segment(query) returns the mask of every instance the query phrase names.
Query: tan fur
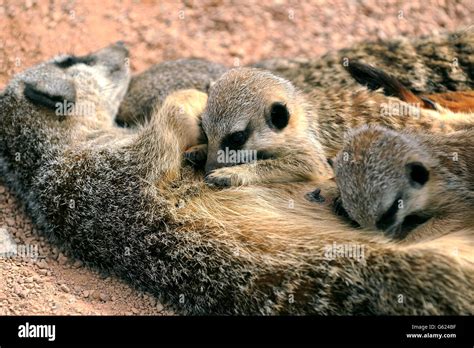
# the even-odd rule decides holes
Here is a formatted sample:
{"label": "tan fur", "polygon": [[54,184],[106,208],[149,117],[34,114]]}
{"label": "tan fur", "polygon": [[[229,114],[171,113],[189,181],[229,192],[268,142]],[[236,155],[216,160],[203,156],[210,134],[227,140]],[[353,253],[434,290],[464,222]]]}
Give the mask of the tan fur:
{"label": "tan fur", "polygon": [[[33,220],[43,234],[67,253],[91,266],[110,272],[163,299],[181,313],[202,314],[426,314],[474,314],[473,299],[474,265],[462,256],[452,256],[450,251],[440,245],[406,245],[394,243],[386,238],[354,229],[338,219],[327,205],[310,203],[303,196],[315,186],[334,188],[330,181],[233,188],[218,190],[206,185],[201,175],[183,163],[183,149],[199,141],[193,138],[205,100],[199,92],[181,92],[170,96],[148,125],[135,132],[118,132],[107,122],[91,122],[80,116],[60,121],[55,113],[36,100],[24,98],[24,81],[48,79],[51,84],[64,78],[78,89],[96,79],[95,74],[79,77],[48,62],[16,76],[0,97],[0,170],[6,181],[25,202]],[[325,250],[334,245],[356,244],[364,247],[364,256],[359,260],[346,256],[328,257]],[[444,237],[447,244],[463,251],[473,247],[462,237],[459,225],[454,221],[448,228],[461,234],[455,238],[450,234]],[[112,47],[103,60],[97,60],[97,74],[104,73],[111,59],[125,52]],[[92,91],[97,104],[110,103],[116,106],[120,100],[105,95],[99,90]],[[109,73],[115,89],[126,85],[127,73],[119,70],[120,75]],[[113,119],[112,107],[96,119]],[[15,160],[17,151],[24,155],[21,161]],[[73,209],[66,203],[75,202]]]}
{"label": "tan fur", "polygon": [[[417,105],[408,104],[395,98],[387,97],[376,91],[370,91],[363,87],[353,89],[315,90],[305,96],[287,81],[260,70],[244,68],[231,70],[223,75],[211,89],[208,105],[203,116],[203,128],[206,133],[209,143],[206,168],[208,181],[212,184],[220,186],[237,185],[271,182],[290,182],[328,176],[330,172],[324,159],[334,157],[342,146],[344,133],[349,129],[365,124],[379,124],[394,129],[413,129],[434,133],[447,133],[470,126],[473,115],[452,117],[452,113],[445,110],[437,111],[424,109]],[[222,149],[224,139],[237,130],[243,130],[248,125],[252,133],[242,149],[249,151],[262,151],[270,154],[272,158],[237,166],[216,163],[217,152]],[[288,125],[283,130],[273,130],[268,123],[268,110],[274,101],[285,104],[290,114]]]}
{"label": "tan fur", "polygon": [[[351,217],[364,227],[384,229],[393,235],[403,235],[403,223],[407,216],[414,215],[441,218],[448,216],[462,214],[464,226],[472,226],[474,222],[470,213],[474,206],[474,129],[470,128],[448,134],[427,134],[407,131],[397,132],[381,127],[365,127],[351,131],[347,137],[343,148],[334,161],[335,176],[340,192],[343,206]],[[423,227],[423,231],[411,236],[413,240],[435,234],[437,229],[428,223]],[[388,223],[380,221],[389,219],[385,214],[398,199],[401,203]],[[422,174],[417,174],[413,180],[410,176],[410,167],[414,163]],[[421,176],[426,178],[419,182]]]}

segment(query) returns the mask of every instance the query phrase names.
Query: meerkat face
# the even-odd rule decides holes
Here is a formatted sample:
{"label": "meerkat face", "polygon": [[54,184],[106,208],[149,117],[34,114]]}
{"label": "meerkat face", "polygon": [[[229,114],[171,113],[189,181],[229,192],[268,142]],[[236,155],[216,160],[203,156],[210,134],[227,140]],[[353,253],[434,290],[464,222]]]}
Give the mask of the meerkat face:
{"label": "meerkat face", "polygon": [[[94,53],[84,56],[75,56],[67,55],[59,56],[29,69],[15,76],[9,84],[5,93],[13,97],[16,101],[26,102],[25,110],[31,110],[31,104],[58,117],[46,117],[51,120],[55,119],[64,120],[64,116],[74,115],[81,116],[95,116],[99,112],[107,114],[113,119],[126,92],[130,78],[130,74],[127,59],[129,50],[120,42],[102,49]],[[49,115],[49,113],[42,112],[41,115]]]}
{"label": "meerkat face", "polygon": [[347,136],[345,147],[337,156],[333,164],[336,181],[340,191],[342,205],[350,217],[363,227],[382,230],[396,238],[403,238],[410,229],[425,221],[429,218],[428,208],[432,187],[430,183],[430,169],[432,165],[427,154],[411,139],[393,131],[379,127],[370,127],[364,126]]}
{"label": "meerkat face", "polygon": [[[271,158],[284,148],[291,129],[295,128],[296,119],[302,111],[296,100],[297,92],[291,83],[268,72],[255,69],[244,68],[240,69],[233,69],[226,73],[211,87],[207,107],[202,118],[202,127],[208,141],[208,154],[206,164],[206,173],[221,167],[236,165],[253,161],[259,159]],[[293,133],[293,138],[297,135]]]}

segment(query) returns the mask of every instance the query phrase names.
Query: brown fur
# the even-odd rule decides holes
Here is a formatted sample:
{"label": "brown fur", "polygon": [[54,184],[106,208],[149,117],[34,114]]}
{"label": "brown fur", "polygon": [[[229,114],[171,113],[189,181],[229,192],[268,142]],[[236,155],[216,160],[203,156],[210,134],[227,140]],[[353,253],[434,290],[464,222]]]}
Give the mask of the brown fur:
{"label": "brown fur", "polygon": [[[111,272],[163,299],[181,313],[206,314],[474,314],[472,247],[467,239],[473,230],[460,228],[455,221],[449,227],[454,233],[440,238],[440,244],[399,245],[384,238],[352,229],[333,215],[329,207],[308,202],[303,196],[314,184],[323,187],[331,183],[321,182],[234,188],[219,191],[206,186],[201,175],[182,163],[184,149],[193,142],[198,123],[191,127],[204,107],[205,98],[199,92],[180,92],[171,95],[149,124],[134,133],[117,130],[111,123],[120,98],[86,86],[94,86],[101,74],[114,81],[114,89],[126,87],[127,75],[123,70],[105,69],[114,57],[123,55],[123,50],[113,47],[97,53],[105,56],[92,69],[82,65],[60,70],[50,61],[17,75],[0,96],[0,170],[6,181],[26,203],[30,214],[42,233],[69,254],[84,261],[90,266]],[[100,113],[92,119],[73,117],[62,119],[39,102],[24,98],[24,84],[26,80],[34,82],[38,93],[44,92],[40,81],[47,80],[52,87],[60,80],[79,90],[77,102],[93,100]],[[364,247],[364,257],[359,260],[346,256],[327,257],[325,250],[333,245],[357,244]],[[460,254],[454,255],[442,245],[457,247]],[[60,97],[65,89],[53,89],[48,92]],[[19,162],[16,153],[22,154]]]}
{"label": "brown fur", "polygon": [[[403,226],[404,220],[411,215],[441,218],[452,215],[464,215],[463,222],[468,226],[472,226],[474,222],[470,213],[474,206],[474,132],[472,128],[448,134],[428,134],[406,131],[396,132],[380,127],[365,127],[350,132],[343,148],[334,162],[335,175],[340,192],[343,207],[354,220],[364,227],[384,229],[390,234],[398,237],[406,235]],[[425,237],[435,234],[432,225],[427,225],[423,229],[426,234],[419,232],[411,238]],[[420,172],[412,182],[409,166],[414,163]],[[398,210],[393,212],[393,218],[383,215],[398,201]]]}
{"label": "brown fur", "polygon": [[[264,71],[246,68],[231,70],[223,75],[211,89],[208,103],[202,122],[208,141],[208,147],[206,169],[208,182],[217,186],[244,185],[259,182],[285,182],[327,177],[330,172],[323,159],[335,156],[342,146],[344,134],[347,130],[365,124],[379,124],[396,130],[405,129],[414,129],[432,133],[447,133],[467,127],[473,123],[474,115],[450,118],[441,112],[423,109],[418,105],[411,105],[397,99],[385,96],[381,93],[361,87],[353,89],[338,88],[331,90],[316,90],[306,95],[297,90],[290,82]],[[217,163],[218,152],[223,150],[225,140],[230,134],[250,128],[251,134],[241,149],[266,153],[271,158],[237,166],[227,163]],[[284,129],[274,129],[268,122],[268,111],[274,102],[285,104],[290,116],[288,123]]]}
{"label": "brown fur", "polygon": [[360,43],[348,48],[328,53],[321,57],[299,58],[274,58],[257,63],[253,67],[270,70],[276,75],[284,77],[305,92],[310,92],[315,89],[323,89],[339,87],[350,89],[357,87],[359,83],[348,75],[346,70],[347,65],[357,61],[366,63],[379,68],[393,76],[409,89],[417,94],[425,93],[429,94],[453,91],[463,91],[474,90],[474,31],[471,27],[454,32],[427,36],[419,38],[400,37],[372,42]]}
{"label": "brown fur", "polygon": [[437,110],[437,105],[456,113],[472,113],[474,110],[474,91],[463,91],[429,94],[424,94],[418,95],[414,93],[402,84],[398,79],[382,70],[369,65],[358,62],[350,62],[346,68],[351,75],[356,81],[372,90],[382,89],[385,95],[389,96],[393,96],[407,103],[414,105],[418,105],[424,108]]}

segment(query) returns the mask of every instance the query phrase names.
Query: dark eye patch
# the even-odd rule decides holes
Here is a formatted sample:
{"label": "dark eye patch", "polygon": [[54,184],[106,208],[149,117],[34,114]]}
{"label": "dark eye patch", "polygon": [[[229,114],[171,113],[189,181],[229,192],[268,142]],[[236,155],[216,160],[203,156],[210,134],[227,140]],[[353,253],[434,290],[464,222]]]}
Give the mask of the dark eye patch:
{"label": "dark eye patch", "polygon": [[356,221],[351,218],[349,214],[343,206],[341,197],[339,196],[334,199],[332,206],[334,213],[348,223],[353,227],[355,228],[359,228],[360,226]]}
{"label": "dark eye patch", "polygon": [[44,106],[50,109],[55,110],[58,103],[62,103],[66,101],[70,103],[75,103],[75,89],[73,89],[70,95],[53,95],[43,91],[39,90],[31,84],[25,82],[24,94],[26,98],[34,104]]}
{"label": "dark eye patch", "polygon": [[422,224],[428,221],[431,217],[432,216],[426,215],[421,215],[414,214],[406,216],[401,226],[401,238],[405,237],[410,232],[417,227]]}
{"label": "dark eye patch", "polygon": [[221,146],[223,149],[227,148],[230,150],[237,150],[243,147],[243,146],[247,141],[251,133],[250,126],[248,126],[245,130],[232,133],[226,136],[223,140]]}
{"label": "dark eye patch", "polygon": [[400,196],[395,199],[393,203],[390,207],[379,219],[376,223],[376,227],[381,230],[385,230],[395,223],[395,219],[396,213],[398,212],[399,208],[399,201],[402,200]]}
{"label": "dark eye patch", "polygon": [[94,57],[86,56],[81,57],[75,56],[70,56],[61,61],[55,62],[55,65],[63,69],[69,68],[70,67],[74,65],[82,63],[88,65],[92,65],[95,61]]}

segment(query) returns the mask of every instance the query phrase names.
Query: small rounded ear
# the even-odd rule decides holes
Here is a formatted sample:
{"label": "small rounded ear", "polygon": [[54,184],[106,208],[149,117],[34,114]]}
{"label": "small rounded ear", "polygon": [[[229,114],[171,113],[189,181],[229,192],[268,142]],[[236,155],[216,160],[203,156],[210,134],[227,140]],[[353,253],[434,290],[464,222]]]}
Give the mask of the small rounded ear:
{"label": "small rounded ear", "polygon": [[210,89],[215,85],[216,81],[217,80],[210,80],[208,81],[205,87],[205,92],[208,93],[209,93]]}
{"label": "small rounded ear", "polygon": [[279,130],[281,130],[285,128],[288,124],[290,116],[289,112],[285,104],[278,102],[276,102],[271,105],[270,114],[270,118],[269,120],[272,126]]}
{"label": "small rounded ear", "polygon": [[407,174],[411,185],[416,188],[421,188],[429,179],[429,170],[420,162],[411,162],[413,163],[408,163],[406,166]]}

